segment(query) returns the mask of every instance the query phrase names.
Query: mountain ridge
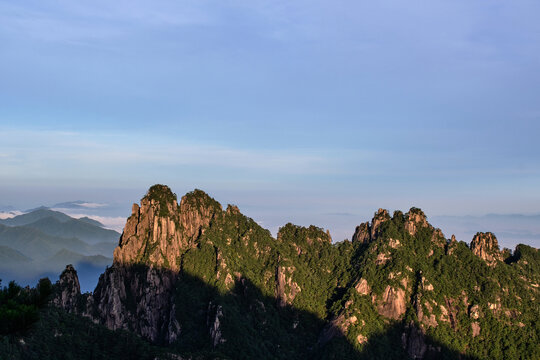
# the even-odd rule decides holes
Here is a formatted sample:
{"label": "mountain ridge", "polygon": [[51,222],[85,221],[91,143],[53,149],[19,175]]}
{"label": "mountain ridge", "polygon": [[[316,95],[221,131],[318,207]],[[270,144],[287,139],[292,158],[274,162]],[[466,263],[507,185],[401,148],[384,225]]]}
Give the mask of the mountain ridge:
{"label": "mountain ridge", "polygon": [[[381,342],[393,347],[392,356],[416,358],[449,357],[502,358],[517,353],[540,354],[538,321],[539,250],[521,244],[513,254],[500,250],[494,234],[478,233],[471,245],[445,238],[441,230],[433,227],[420,209],[411,208],[409,212],[378,210],[371,221],[358,226],[352,241],[333,243],[328,233],[316,226],[306,227],[287,224],[280,229],[276,238],[230,204],[226,209],[200,189],[186,194],[178,204],[176,196],[164,184],[151,187],[139,204],[134,205],[114,254],[113,265],[102,274],[93,294],[81,295],[80,290],[64,289],[86,304],[81,309],[59,302],[67,311],[87,316],[110,328],[131,330],[155,343],[170,346],[181,353],[193,348],[195,342],[204,351],[233,354],[261,344],[240,344],[233,340],[237,334],[258,331],[288,335],[298,340],[298,344],[287,343],[279,334],[273,339],[291,359],[312,356],[332,359],[338,349],[345,351],[342,358],[355,358],[376,343],[378,351],[382,351]],[[196,279],[216,290],[199,294],[188,286],[192,281]],[[256,310],[258,320],[241,326],[242,313]],[[485,348],[484,341],[499,341],[508,345]],[[187,314],[203,313],[207,320],[204,324]],[[219,294],[237,294],[224,302]],[[304,338],[294,332],[297,328],[302,329]],[[279,325],[271,316],[279,316]],[[250,292],[250,288],[257,289],[257,294]],[[309,313],[316,318],[305,317]]]}

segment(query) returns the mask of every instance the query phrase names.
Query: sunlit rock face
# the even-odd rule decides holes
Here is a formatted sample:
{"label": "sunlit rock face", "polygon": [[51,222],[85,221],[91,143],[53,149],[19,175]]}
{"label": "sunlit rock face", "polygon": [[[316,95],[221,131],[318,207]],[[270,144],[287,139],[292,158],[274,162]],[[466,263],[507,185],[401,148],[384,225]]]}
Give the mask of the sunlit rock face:
{"label": "sunlit rock face", "polygon": [[180,267],[180,255],[188,249],[196,246],[198,238],[202,235],[215,216],[222,216],[221,206],[206,194],[199,190],[186,194],[182,199],[180,205],[177,204],[176,195],[167,187],[163,185],[153,185],[142,200],[140,205],[134,204],[132,208],[132,215],[128,218],[118,246],[114,252],[114,263],[124,265],[141,264],[178,271]]}
{"label": "sunlit rock face", "polygon": [[406,219],[405,228],[409,233],[409,234],[413,236],[417,234],[418,230],[423,227],[427,227],[430,226],[427,221],[426,217],[423,211],[417,208],[411,208],[406,215]]}
{"label": "sunlit rock face", "polygon": [[365,244],[369,243],[371,240],[371,229],[369,222],[365,222],[356,227],[355,232],[352,238],[352,241],[360,243]]}
{"label": "sunlit rock face", "polygon": [[493,266],[498,262],[496,261],[502,261],[503,257],[499,249],[498,241],[494,234],[489,232],[485,233],[479,231],[474,237],[472,241],[470,247],[473,253],[477,256],[483,259],[488,265]]}

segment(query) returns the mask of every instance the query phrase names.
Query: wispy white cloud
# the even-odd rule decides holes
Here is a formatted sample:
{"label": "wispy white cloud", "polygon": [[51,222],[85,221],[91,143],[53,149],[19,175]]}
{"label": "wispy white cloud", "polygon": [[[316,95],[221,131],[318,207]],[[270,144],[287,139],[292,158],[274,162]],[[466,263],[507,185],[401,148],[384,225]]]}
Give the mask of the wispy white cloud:
{"label": "wispy white cloud", "polygon": [[158,5],[139,1],[130,2],[122,1],[99,1],[88,4],[76,3],[69,1],[40,2],[39,6],[33,6],[28,4],[0,1],[0,32],[15,34],[51,42],[60,42],[83,43],[95,41],[107,41],[112,39],[125,37],[149,27],[160,28],[199,25],[211,23],[211,13],[200,2],[190,1],[180,3],[169,1],[162,2]]}
{"label": "wispy white cloud", "polygon": [[93,209],[97,209],[106,207],[110,206],[108,204],[104,203],[86,202],[82,201],[76,201],[72,202],[68,202],[57,204],[53,206],[61,211],[65,209],[75,209],[80,208]]}
{"label": "wispy white cloud", "polygon": [[14,218],[12,217],[18,216],[24,214],[23,212],[19,211],[10,211],[8,212],[0,212],[0,219],[4,220],[5,219]]}
{"label": "wispy white cloud", "polygon": [[68,171],[75,176],[77,172],[86,173],[90,167],[94,171],[124,171],[127,176],[131,176],[145,168],[159,166],[175,169],[184,166],[212,169],[241,170],[253,173],[292,175],[324,174],[335,171],[338,159],[333,155],[314,149],[297,150],[287,149],[273,150],[237,148],[203,143],[194,143],[180,139],[172,140],[154,138],[150,136],[140,135],[112,137],[95,134],[54,131],[44,131],[13,129],[3,129],[0,134],[0,151],[11,150],[12,156],[8,159],[0,160],[14,176],[31,173],[43,175],[57,171]]}
{"label": "wispy white cloud", "polygon": [[117,231],[121,233],[123,229],[126,222],[126,217],[112,217],[84,214],[68,214],[71,216],[78,219],[78,218],[87,217],[91,219],[95,220],[103,224],[105,228]]}
{"label": "wispy white cloud", "polygon": [[91,214],[83,213],[79,211],[73,209],[59,208],[54,208],[51,210],[59,211],[64,213],[74,218],[79,219],[85,217],[95,220],[103,224],[105,228],[117,231],[121,233],[126,222],[126,217],[120,216],[107,216]]}
{"label": "wispy white cloud", "polygon": [[95,203],[85,202],[87,203],[83,203],[77,204],[82,207],[95,209],[96,208],[106,207],[107,205],[108,204],[99,203]]}

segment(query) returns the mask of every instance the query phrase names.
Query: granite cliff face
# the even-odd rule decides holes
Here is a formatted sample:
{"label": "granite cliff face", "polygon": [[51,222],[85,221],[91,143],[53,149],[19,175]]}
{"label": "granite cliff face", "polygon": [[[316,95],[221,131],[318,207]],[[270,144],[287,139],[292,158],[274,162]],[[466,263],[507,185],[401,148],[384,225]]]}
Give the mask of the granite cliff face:
{"label": "granite cliff face", "polygon": [[184,196],[178,206],[176,197],[167,186],[156,185],[150,188],[140,205],[134,204],[132,208],[132,214],[128,219],[118,246],[115,250],[113,265],[101,276],[90,305],[92,317],[112,329],[124,329],[133,331],[154,342],[173,343],[181,333],[181,327],[177,319],[175,303],[175,287],[181,267],[182,257],[188,250],[196,247],[200,238],[215,217],[222,214],[221,206],[202,191],[197,190]]}
{"label": "granite cliff face", "polygon": [[83,310],[75,306],[81,297],[78,279],[74,267],[68,266],[60,278],[59,287],[63,290],[54,300],[54,304],[71,312],[78,312],[114,330],[121,329],[133,331],[156,343],[172,343],[177,339],[182,329],[177,319],[175,303],[175,285],[178,279],[182,255],[188,250],[197,246],[197,241],[216,215],[221,212],[221,207],[207,195],[199,190],[186,194],[178,206],[176,197],[167,186],[155,185],[148,192],[139,205],[135,203],[132,208],[132,215],[128,218],[118,246],[115,250],[113,265],[103,273],[93,294],[84,298]]}
{"label": "granite cliff face", "polygon": [[142,200],[140,205],[134,204],[132,208],[132,215],[128,218],[118,246],[114,252],[114,263],[120,265],[144,264],[156,267],[169,269],[176,272],[180,271],[180,256],[187,250],[196,246],[198,239],[210,224],[216,215],[220,215],[222,211],[221,206],[202,191],[197,190],[184,196],[178,206],[176,197],[167,186],[160,185],[154,185]]}
{"label": "granite cliff face", "polygon": [[486,233],[478,232],[474,237],[471,242],[471,249],[474,254],[484,260],[488,264],[492,266],[496,265],[497,261],[502,261],[503,259],[502,253],[500,251],[497,239],[494,234],[488,232]]}
{"label": "granite cliff face", "polygon": [[247,358],[331,358],[332,351],[353,358],[390,352],[387,358],[429,358],[452,357],[443,339],[454,338],[460,345],[457,356],[481,354],[483,344],[493,336],[492,324],[502,322],[512,329],[512,333],[534,340],[536,335],[531,333],[537,318],[540,276],[536,273],[538,250],[521,246],[514,255],[503,257],[494,234],[478,233],[470,244],[446,238],[440,229],[434,228],[420,209],[412,208],[406,213],[378,209],[371,221],[359,224],[351,240],[333,244],[329,232],[315,226],[305,227],[289,224],[280,228],[276,238],[231,204],[224,211],[220,204],[199,189],[187,194],[178,203],[176,197],[165,185],[152,186],[139,205],[134,204],[114,255],[113,265],[101,276],[94,293],[81,295],[75,270],[68,266],[59,280],[54,304],[70,312],[81,314],[112,329],[130,330],[157,344],[167,344],[191,354],[194,350]]}
{"label": "granite cliff face", "polygon": [[88,303],[91,317],[109,328],[114,330],[119,329],[131,330],[156,343],[172,343],[178,338],[181,328],[176,318],[174,299],[174,286],[178,276],[174,272],[151,267],[147,268],[135,266],[131,267],[113,265],[102,275],[94,292]]}

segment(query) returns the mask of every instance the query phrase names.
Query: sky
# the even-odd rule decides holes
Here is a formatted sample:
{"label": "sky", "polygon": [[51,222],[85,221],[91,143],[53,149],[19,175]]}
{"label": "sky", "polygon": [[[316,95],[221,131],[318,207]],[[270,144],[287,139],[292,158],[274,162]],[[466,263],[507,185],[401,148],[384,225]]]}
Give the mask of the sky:
{"label": "sky", "polygon": [[[355,225],[370,219],[377,208],[397,209],[422,208],[430,218],[447,219],[452,216],[502,214],[540,215],[540,29],[538,1],[438,1],[256,1],[58,1],[0,1],[0,207],[22,209],[76,200],[109,204],[116,212],[107,216],[129,216],[132,202],[137,202],[152,183],[168,184],[179,196],[195,188],[203,189],[223,204],[232,203],[273,232],[288,221],[302,225],[314,224],[330,230],[335,241],[351,237]],[[522,242],[540,246],[538,233]],[[442,229],[447,236],[458,231],[450,226]]]}

